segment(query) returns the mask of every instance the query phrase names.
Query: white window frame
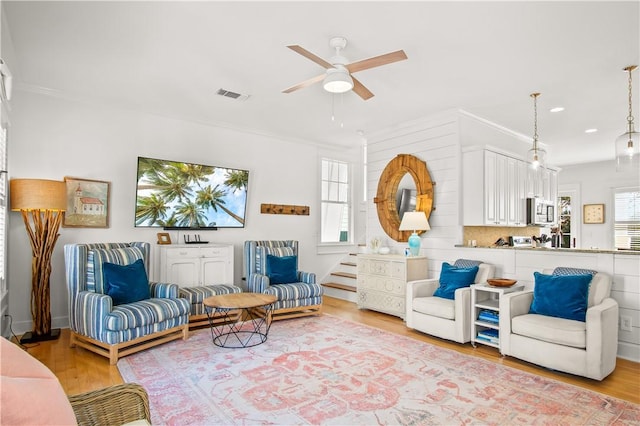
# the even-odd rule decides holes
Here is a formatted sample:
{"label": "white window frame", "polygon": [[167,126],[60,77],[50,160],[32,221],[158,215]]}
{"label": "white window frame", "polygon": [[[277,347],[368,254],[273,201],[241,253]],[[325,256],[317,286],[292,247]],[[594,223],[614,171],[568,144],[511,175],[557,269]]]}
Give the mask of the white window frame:
{"label": "white window frame", "polygon": [[[353,165],[348,161],[326,157],[320,158],[319,175],[320,188],[319,189],[320,208],[318,242],[319,246],[344,246],[353,244],[354,234],[353,190]],[[347,235],[346,241],[330,241],[323,241],[324,229],[324,211],[326,203],[339,204],[344,205],[348,215],[346,227]],[[323,162],[335,163],[346,166],[346,182],[339,182],[330,180],[337,185],[347,184],[345,192],[346,200],[334,199],[330,199],[336,197],[330,197],[325,200],[326,193],[324,185],[327,181],[323,175]]]}
{"label": "white window frame", "polygon": [[[617,249],[623,249],[636,251],[640,250],[640,243],[636,243],[635,246],[631,246],[631,248],[621,247],[623,246],[619,240],[616,229],[617,225],[625,226],[628,225],[633,225],[640,226],[640,214],[636,214],[636,217],[627,217],[626,220],[619,220],[619,213],[617,207],[617,194],[624,193],[640,193],[640,187],[626,187],[622,188],[614,188],[613,201],[613,246]],[[640,196],[634,199],[636,200],[636,207],[640,202]],[[640,230],[633,233],[635,234],[640,233]]]}

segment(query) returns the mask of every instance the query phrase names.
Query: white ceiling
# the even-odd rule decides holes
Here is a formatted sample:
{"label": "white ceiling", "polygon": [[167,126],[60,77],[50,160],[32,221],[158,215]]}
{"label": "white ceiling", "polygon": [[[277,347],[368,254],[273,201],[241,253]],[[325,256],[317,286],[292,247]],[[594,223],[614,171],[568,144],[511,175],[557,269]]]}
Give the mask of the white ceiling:
{"label": "white ceiling", "polygon": [[[457,107],[521,134],[533,135],[533,103],[529,93],[542,92],[538,102],[538,128],[541,141],[547,145],[551,164],[561,165],[613,159],[615,138],[625,130],[627,111],[627,76],[621,68],[640,63],[640,1],[573,2],[224,2],[22,2],[2,1],[3,14],[11,36],[13,63],[9,63],[19,89],[105,103],[156,114],[336,146],[355,146],[360,143],[359,130],[367,133]],[[287,95],[280,91],[323,72],[321,67],[285,47],[295,43],[328,60],[334,54],[327,42],[337,34],[350,40],[343,54],[352,62],[404,48],[408,60],[360,72],[355,76],[376,95],[366,102],[353,93],[334,96],[322,91],[320,84]],[[634,114],[640,123],[640,72],[634,72]],[[250,95],[247,101],[237,101],[214,95],[219,88]],[[563,113],[549,113],[554,105],[567,108]],[[587,128],[598,128],[598,133],[584,134]],[[331,122],[332,107],[338,120]]]}

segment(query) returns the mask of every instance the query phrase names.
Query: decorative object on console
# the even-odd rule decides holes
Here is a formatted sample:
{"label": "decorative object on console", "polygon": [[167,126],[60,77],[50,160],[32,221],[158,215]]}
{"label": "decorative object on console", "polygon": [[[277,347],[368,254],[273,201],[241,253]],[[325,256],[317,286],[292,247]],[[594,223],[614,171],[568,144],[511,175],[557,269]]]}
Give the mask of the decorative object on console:
{"label": "decorative object on console", "polygon": [[425,213],[421,211],[416,211],[414,212],[406,212],[399,227],[399,231],[413,231],[412,235],[408,239],[409,248],[412,256],[416,256],[420,255],[421,239],[417,233],[417,231],[424,231],[431,230]]}
{"label": "decorative object on console", "polygon": [[411,234],[410,231],[400,231],[399,228],[401,220],[397,208],[396,200],[399,184],[407,174],[412,178],[416,188],[416,204],[415,211],[423,211],[428,219],[434,209],[433,200],[434,195],[433,188],[434,182],[432,182],[425,162],[412,155],[404,154],[399,154],[387,164],[379,178],[376,197],[374,199],[380,224],[386,234],[394,240],[400,242],[406,242]]}
{"label": "decorative object on console", "polygon": [[293,205],[267,204],[261,204],[261,214],[276,214],[299,215],[310,215],[310,206]]}
{"label": "decorative object on console", "polygon": [[31,311],[33,322],[33,331],[24,334],[20,343],[28,343],[58,339],[60,330],[51,328],[50,291],[51,258],[59,235],[58,231],[66,208],[65,183],[60,181],[37,179],[11,179],[10,184],[10,206],[12,211],[20,211],[29,237],[32,253]]}
{"label": "decorative object on console", "polygon": [[167,244],[171,244],[171,239],[169,233],[158,233],[157,236],[157,244],[165,245]]}
{"label": "decorative object on console", "polygon": [[183,238],[185,244],[207,244],[210,242],[201,240],[201,236],[198,234],[194,234],[196,235],[193,235],[193,239],[191,239],[192,236],[188,235],[184,235]]}
{"label": "decorative object on console", "polygon": [[637,65],[631,65],[624,68],[623,70],[628,73],[628,105],[627,128],[626,132],[621,135],[616,139],[615,144],[617,167],[618,171],[627,170],[637,170],[640,165],[640,133],[634,130],[634,119],[632,111],[632,72],[637,69]]}
{"label": "decorative object on console", "polygon": [[583,207],[583,224],[600,224],[604,223],[604,204],[584,204]]}
{"label": "decorative object on console", "polygon": [[527,156],[527,160],[531,165],[532,169],[544,168],[546,165],[546,151],[539,147],[538,137],[537,118],[537,99],[540,93],[533,93],[529,96],[532,97],[534,101],[534,128],[533,143],[532,148],[528,151]]}
{"label": "decorative object on console", "polygon": [[109,182],[69,177],[64,177],[66,188],[66,210],[63,221],[63,227],[104,228],[109,228]]}
{"label": "decorative object on console", "polygon": [[223,228],[244,228],[249,171],[197,164],[138,157],[135,223],[135,227],[162,227],[166,230],[187,228],[201,230]]}

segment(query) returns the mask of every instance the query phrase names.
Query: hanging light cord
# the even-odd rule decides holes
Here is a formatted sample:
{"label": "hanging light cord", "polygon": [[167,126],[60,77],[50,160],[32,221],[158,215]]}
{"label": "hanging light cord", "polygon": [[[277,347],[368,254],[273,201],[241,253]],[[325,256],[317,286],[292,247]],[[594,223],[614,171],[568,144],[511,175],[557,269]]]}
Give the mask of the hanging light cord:
{"label": "hanging light cord", "polygon": [[627,118],[628,122],[629,133],[633,133],[633,126],[634,118],[632,112],[632,71],[636,69],[636,66],[632,66],[625,68],[628,72],[628,98],[629,114]]}
{"label": "hanging light cord", "polygon": [[533,97],[534,101],[534,127],[533,144],[533,148],[535,153],[537,154],[538,148],[538,140],[537,119],[537,97],[538,97],[540,93],[533,93],[529,96]]}

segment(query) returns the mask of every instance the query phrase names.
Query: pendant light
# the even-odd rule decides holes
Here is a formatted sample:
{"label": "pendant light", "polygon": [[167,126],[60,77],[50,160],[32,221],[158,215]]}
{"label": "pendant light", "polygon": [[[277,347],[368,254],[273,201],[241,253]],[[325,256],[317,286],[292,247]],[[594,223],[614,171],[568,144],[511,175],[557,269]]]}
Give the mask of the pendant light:
{"label": "pendant light", "polygon": [[622,69],[628,73],[628,106],[627,131],[618,137],[615,143],[617,167],[618,171],[631,170],[638,167],[640,160],[640,134],[634,128],[634,119],[632,111],[632,72],[637,69],[637,65],[631,65]]}
{"label": "pendant light", "polygon": [[527,161],[533,169],[541,169],[545,167],[546,163],[546,151],[539,147],[538,139],[537,124],[537,99],[540,93],[533,93],[529,96],[532,97],[534,101],[534,127],[533,144],[532,148],[528,151],[527,156]]}

